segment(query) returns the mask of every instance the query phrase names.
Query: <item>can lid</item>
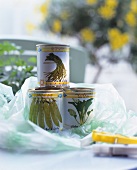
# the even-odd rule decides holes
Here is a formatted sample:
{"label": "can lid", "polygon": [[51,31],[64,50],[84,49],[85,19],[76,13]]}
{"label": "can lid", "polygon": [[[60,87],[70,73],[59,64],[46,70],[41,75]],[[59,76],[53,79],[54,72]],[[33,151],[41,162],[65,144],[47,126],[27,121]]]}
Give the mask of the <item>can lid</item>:
{"label": "can lid", "polygon": [[63,89],[62,88],[50,87],[37,87],[35,88],[27,90],[30,92],[35,92],[38,93],[36,92],[40,93],[38,92],[43,93],[52,93],[63,92]]}
{"label": "can lid", "polygon": [[94,93],[95,92],[95,88],[86,88],[80,87],[76,87],[74,88],[64,88],[64,91],[67,93]]}
{"label": "can lid", "polygon": [[35,90],[62,90],[62,88],[56,87],[50,87],[46,86],[48,87],[35,87]]}
{"label": "can lid", "polygon": [[58,46],[63,47],[71,47],[69,45],[61,44],[37,44],[36,47],[43,47],[41,46],[46,47],[50,47],[54,46],[55,47],[60,47]]}

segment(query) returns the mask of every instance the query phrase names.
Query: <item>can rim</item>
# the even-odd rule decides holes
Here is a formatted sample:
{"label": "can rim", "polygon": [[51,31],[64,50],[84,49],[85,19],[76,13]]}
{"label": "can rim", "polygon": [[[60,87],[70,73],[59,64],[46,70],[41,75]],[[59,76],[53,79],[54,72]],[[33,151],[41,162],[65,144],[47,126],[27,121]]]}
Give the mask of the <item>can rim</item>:
{"label": "can rim", "polygon": [[95,88],[89,88],[79,87],[76,87],[72,88],[68,88],[64,89],[65,91],[69,93],[76,92],[88,92],[90,93],[93,92],[91,93],[95,92]]}
{"label": "can rim", "polygon": [[62,88],[58,88],[48,87],[38,87],[30,89],[27,91],[32,92],[39,92],[43,93],[41,92],[46,93],[50,93],[54,92],[58,93],[59,92],[63,92]]}
{"label": "can rim", "polygon": [[65,47],[70,47],[70,45],[60,44],[37,44],[36,47],[43,46],[49,47],[53,46],[58,47],[58,46]]}

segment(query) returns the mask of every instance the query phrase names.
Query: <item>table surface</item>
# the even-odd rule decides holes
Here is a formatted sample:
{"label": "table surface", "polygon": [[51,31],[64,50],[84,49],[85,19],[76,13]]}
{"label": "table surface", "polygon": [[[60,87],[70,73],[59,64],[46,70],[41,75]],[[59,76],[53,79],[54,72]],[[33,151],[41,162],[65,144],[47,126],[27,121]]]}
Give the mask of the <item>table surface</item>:
{"label": "table surface", "polygon": [[137,157],[97,157],[93,155],[92,150],[92,149],[79,150],[75,151],[67,151],[55,153],[37,152],[29,152],[25,153],[11,152],[7,150],[3,149],[0,149],[0,170],[65,170],[92,170],[90,169],[97,170],[124,170],[137,168]]}

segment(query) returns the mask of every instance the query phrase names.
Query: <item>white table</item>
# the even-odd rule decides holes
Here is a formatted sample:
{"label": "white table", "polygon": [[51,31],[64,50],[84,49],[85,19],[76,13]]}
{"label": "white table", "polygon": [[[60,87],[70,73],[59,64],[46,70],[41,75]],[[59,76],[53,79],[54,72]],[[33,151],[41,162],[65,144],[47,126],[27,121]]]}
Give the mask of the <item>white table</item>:
{"label": "white table", "polygon": [[0,170],[92,170],[90,169],[97,170],[128,170],[133,168],[137,168],[137,158],[125,157],[97,157],[93,156],[92,151],[91,149],[87,150],[68,151],[64,152],[53,153],[39,152],[20,153],[14,152],[10,152],[6,150],[2,149],[0,149]]}

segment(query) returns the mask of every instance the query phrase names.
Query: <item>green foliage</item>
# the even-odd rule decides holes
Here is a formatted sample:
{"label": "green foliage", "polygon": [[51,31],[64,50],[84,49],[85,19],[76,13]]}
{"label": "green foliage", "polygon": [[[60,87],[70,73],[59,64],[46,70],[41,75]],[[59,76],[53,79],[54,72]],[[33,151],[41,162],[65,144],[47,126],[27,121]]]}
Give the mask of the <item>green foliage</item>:
{"label": "green foliage", "polygon": [[132,52],[129,58],[129,62],[130,62],[133,68],[136,72],[137,74],[137,45],[136,44],[132,44],[131,46],[131,50]]}
{"label": "green foliage", "polygon": [[7,85],[11,86],[13,88],[13,92],[15,93],[20,89],[26,78],[30,77],[31,76],[35,76],[35,73],[32,71],[34,67],[30,65],[28,65],[28,62],[29,60],[29,63],[36,63],[36,60],[34,60],[34,57],[31,57],[28,61],[25,61],[22,57],[23,51],[20,47],[14,44],[12,44],[8,42],[3,42],[5,43],[0,44],[0,82]]}
{"label": "green foliage", "polygon": [[37,61],[36,57],[30,57],[28,60],[28,62],[33,63],[35,64]]}
{"label": "green foliage", "polygon": [[[129,10],[130,2],[130,0],[124,0],[115,1],[118,3],[114,10],[115,11],[115,15],[114,16],[109,18],[109,19],[103,17],[98,11],[100,7],[104,5],[106,0],[96,0],[98,1],[94,5],[90,5],[86,3],[86,0],[81,0],[77,1],[71,0],[62,0],[64,1],[58,0],[51,0],[51,3],[49,7],[48,16],[46,16],[45,20],[42,24],[42,28],[46,30],[48,29],[53,32],[53,24],[56,19],[60,20],[61,22],[62,28],[60,32],[62,35],[66,35],[77,36],[79,39],[81,44],[85,45],[87,42],[83,40],[80,36],[80,31],[85,28],[89,28],[95,32],[96,36],[95,41],[91,43],[96,47],[99,47],[109,41],[107,35],[108,29],[117,27],[121,32],[129,31],[130,28],[124,19],[126,14]],[[66,19],[65,16],[66,12],[67,14]],[[113,7],[109,7],[110,10]],[[111,16],[109,13],[108,14]]]}
{"label": "green foliage", "polygon": [[[50,4],[48,8],[47,14],[45,15],[45,19],[41,25],[42,29],[46,31],[52,32],[59,36],[69,35],[75,37],[79,40],[79,44],[83,46],[88,50],[90,58],[92,64],[95,64],[98,68],[100,73],[104,65],[102,65],[102,60],[108,63],[116,63],[122,60],[128,61],[133,67],[137,72],[137,53],[134,47],[137,43],[137,0],[50,0]],[[97,52],[106,46],[109,48],[109,52],[106,54],[99,57],[98,56]],[[123,54],[123,50],[126,46],[130,47],[130,55],[125,57]]]}

